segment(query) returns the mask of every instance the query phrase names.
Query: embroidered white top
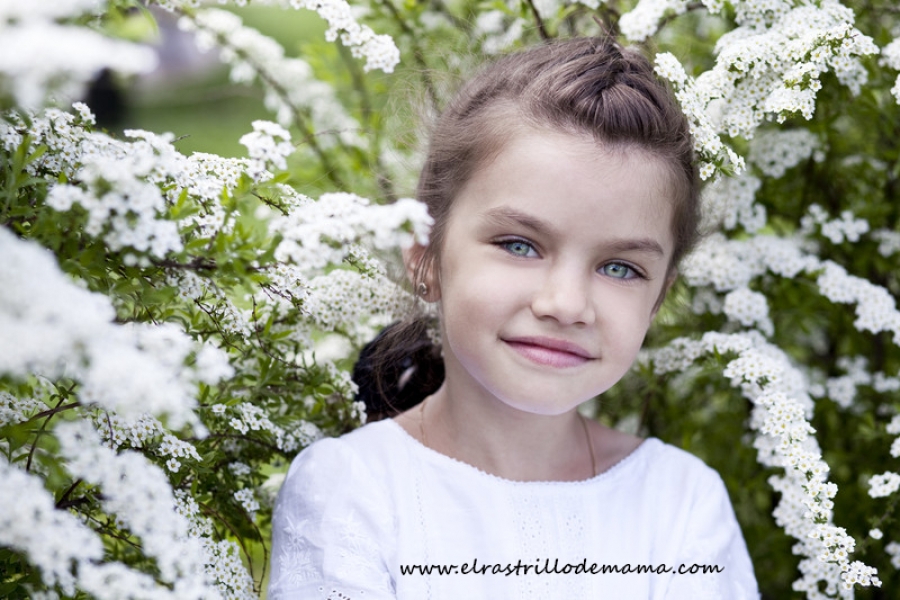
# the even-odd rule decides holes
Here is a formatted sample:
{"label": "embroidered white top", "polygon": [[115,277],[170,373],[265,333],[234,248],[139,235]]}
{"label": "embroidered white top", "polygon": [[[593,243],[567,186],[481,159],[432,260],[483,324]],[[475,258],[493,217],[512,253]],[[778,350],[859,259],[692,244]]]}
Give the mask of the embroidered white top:
{"label": "embroidered white top", "polygon": [[[601,475],[579,482],[515,482],[496,477],[425,447],[390,419],[365,426],[340,438],[320,440],[305,450],[293,462],[278,499],[274,517],[270,600],[321,600],[560,599],[744,600],[759,597],[750,559],[721,477],[698,458],[653,438],[644,441],[632,454]],[[719,573],[697,573],[702,566],[715,568]],[[677,574],[679,567],[695,574]]]}

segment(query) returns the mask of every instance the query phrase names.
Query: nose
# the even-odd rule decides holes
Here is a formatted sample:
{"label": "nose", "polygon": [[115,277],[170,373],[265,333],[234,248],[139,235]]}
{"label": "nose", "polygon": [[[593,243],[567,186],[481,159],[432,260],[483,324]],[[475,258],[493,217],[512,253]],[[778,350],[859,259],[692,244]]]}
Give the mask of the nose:
{"label": "nose", "polygon": [[540,319],[550,318],[564,325],[585,324],[592,324],[596,317],[595,310],[590,293],[591,282],[590,273],[586,274],[579,269],[569,266],[560,265],[549,268],[533,295],[531,306],[533,314]]}

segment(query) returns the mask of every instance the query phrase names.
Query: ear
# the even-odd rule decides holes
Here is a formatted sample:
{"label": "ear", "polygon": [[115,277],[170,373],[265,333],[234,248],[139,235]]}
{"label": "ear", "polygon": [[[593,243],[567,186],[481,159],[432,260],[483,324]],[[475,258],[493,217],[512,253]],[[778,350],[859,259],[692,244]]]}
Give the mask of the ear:
{"label": "ear", "polygon": [[[440,287],[434,264],[434,255],[428,251],[428,247],[415,243],[412,247],[402,249],[402,254],[407,277],[413,287],[413,293],[426,302],[437,302],[440,298]],[[425,284],[426,290],[425,294],[420,293],[419,288],[420,284]]]}
{"label": "ear", "polygon": [[677,279],[678,273],[676,268],[672,268],[666,277],[666,279],[659,296],[651,312],[649,321],[652,322],[659,310],[669,291]]}

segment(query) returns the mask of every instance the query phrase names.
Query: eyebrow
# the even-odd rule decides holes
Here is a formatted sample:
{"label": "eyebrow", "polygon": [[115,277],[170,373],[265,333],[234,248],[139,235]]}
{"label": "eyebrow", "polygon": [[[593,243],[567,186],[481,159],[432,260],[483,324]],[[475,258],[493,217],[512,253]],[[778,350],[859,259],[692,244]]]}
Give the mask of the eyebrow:
{"label": "eyebrow", "polygon": [[[552,235],[558,233],[555,228],[539,218],[509,207],[498,207],[488,210],[484,215],[487,220],[499,226],[504,226],[514,223],[533,231],[541,235]],[[612,240],[604,244],[605,248],[614,252],[638,252],[662,256],[666,253],[658,242],[650,238],[623,238]]]}
{"label": "eyebrow", "polygon": [[489,210],[484,214],[487,220],[497,225],[504,226],[512,222],[543,235],[550,235],[556,232],[555,228],[538,218],[508,207],[497,207]]}

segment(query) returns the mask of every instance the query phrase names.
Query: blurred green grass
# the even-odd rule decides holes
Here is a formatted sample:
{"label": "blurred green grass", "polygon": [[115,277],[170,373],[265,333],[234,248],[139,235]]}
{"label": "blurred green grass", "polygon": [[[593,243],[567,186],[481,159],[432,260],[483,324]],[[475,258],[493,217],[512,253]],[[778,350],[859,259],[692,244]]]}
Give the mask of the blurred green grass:
{"label": "blurred green grass", "polygon": [[[178,138],[176,146],[182,153],[207,152],[229,157],[246,157],[246,150],[238,141],[242,135],[252,130],[252,121],[258,119],[273,120],[273,115],[264,108],[262,92],[254,87],[230,83],[226,66],[216,63],[215,66],[192,75],[180,76],[153,86],[140,86],[128,91],[128,106],[126,119],[121,129],[138,128],[158,133],[171,132]],[[287,56],[297,56],[303,43],[311,39],[322,40],[326,25],[313,11],[303,10],[291,11],[273,7],[249,6],[231,9],[243,19],[245,25],[253,27],[281,42]]]}

